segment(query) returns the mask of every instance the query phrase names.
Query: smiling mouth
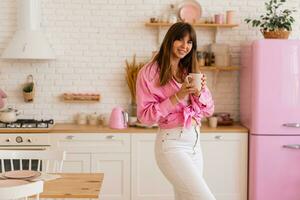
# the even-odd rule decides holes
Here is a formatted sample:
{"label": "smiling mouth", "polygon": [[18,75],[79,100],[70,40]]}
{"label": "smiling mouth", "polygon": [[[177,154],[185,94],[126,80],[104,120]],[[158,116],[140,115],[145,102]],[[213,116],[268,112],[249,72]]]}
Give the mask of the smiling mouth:
{"label": "smiling mouth", "polygon": [[187,52],[183,50],[179,50],[177,51],[181,54],[186,54]]}

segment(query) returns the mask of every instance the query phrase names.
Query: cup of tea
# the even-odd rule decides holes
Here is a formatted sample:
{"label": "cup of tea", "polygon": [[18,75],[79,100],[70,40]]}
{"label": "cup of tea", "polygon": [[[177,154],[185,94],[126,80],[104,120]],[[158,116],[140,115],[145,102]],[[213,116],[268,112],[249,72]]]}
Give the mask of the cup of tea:
{"label": "cup of tea", "polygon": [[189,83],[190,83],[190,79],[193,79],[195,83],[195,84],[199,91],[203,90],[202,89],[202,82],[203,74],[201,73],[189,73],[189,74],[186,78],[186,82]]}

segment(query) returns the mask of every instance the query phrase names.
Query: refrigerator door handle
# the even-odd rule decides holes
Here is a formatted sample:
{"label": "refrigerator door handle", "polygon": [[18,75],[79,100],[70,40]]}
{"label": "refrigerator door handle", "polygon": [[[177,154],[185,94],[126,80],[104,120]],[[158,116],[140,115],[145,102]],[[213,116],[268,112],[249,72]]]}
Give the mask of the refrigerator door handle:
{"label": "refrigerator door handle", "polygon": [[300,144],[290,144],[289,145],[285,145],[281,146],[284,148],[293,149],[300,149]]}
{"label": "refrigerator door handle", "polygon": [[283,126],[287,127],[300,128],[300,123],[284,123]]}

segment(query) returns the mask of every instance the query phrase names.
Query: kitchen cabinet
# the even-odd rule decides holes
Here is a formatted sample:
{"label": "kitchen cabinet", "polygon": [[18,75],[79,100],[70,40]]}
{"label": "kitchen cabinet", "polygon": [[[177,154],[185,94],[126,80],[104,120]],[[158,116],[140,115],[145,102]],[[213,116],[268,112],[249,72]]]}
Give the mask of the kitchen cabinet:
{"label": "kitchen cabinet", "polygon": [[[248,136],[244,133],[210,133],[208,134],[201,134],[201,143],[204,161],[204,177],[212,191],[218,200],[247,200],[247,140]],[[131,162],[132,172],[132,200],[173,200],[173,192],[171,184],[164,177],[156,165],[154,157],[154,148],[155,134],[132,134],[132,158]]]}
{"label": "kitchen cabinet", "polygon": [[201,138],[201,144],[203,153],[204,165],[204,177],[212,191],[215,195],[217,200],[247,200],[247,162],[248,136],[247,134],[231,133],[212,133],[208,134],[202,134],[200,138]]}
{"label": "kitchen cabinet", "polygon": [[98,172],[104,173],[104,180],[101,192],[101,199],[110,200],[130,200],[130,181],[131,177],[130,162],[130,153],[97,153],[92,155],[91,164],[91,172],[95,173]]}
{"label": "kitchen cabinet", "polygon": [[156,134],[132,134],[131,156],[132,180],[132,186],[131,190],[132,196],[131,200],[174,200],[173,190],[171,185],[163,175],[159,169],[156,163],[154,153],[154,143]]}
{"label": "kitchen cabinet", "polygon": [[[160,171],[155,161],[154,150],[155,133],[125,133],[119,134],[103,133],[99,134],[95,133],[87,133],[65,134],[51,134],[51,148],[65,150],[68,155],[64,164],[63,172],[104,172],[104,181],[100,196],[102,200],[174,200],[173,188]],[[218,200],[246,200],[247,190],[247,157],[248,135],[245,133],[216,133],[204,133],[200,135],[204,161],[204,178]]]}
{"label": "kitchen cabinet", "polygon": [[130,175],[131,177],[130,168],[130,134],[97,134],[91,133],[77,134],[65,134],[55,134],[55,136],[51,137],[51,147],[54,149],[60,149],[66,151],[67,156],[63,168],[63,172],[99,172],[104,173],[104,180],[100,195],[102,200],[130,200]]}
{"label": "kitchen cabinet", "polygon": [[91,166],[90,162],[91,158],[90,159],[90,154],[86,153],[78,153],[66,152],[66,159],[63,164],[63,172],[68,173],[89,173],[90,171]]}

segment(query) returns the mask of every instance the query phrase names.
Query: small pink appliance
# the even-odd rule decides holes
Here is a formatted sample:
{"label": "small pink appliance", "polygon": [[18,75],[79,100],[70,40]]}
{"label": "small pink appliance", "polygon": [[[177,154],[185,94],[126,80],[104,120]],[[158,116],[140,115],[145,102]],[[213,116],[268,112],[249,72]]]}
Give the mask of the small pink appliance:
{"label": "small pink appliance", "polygon": [[113,129],[123,129],[127,128],[128,118],[128,113],[123,110],[123,108],[119,107],[114,107],[112,111],[110,116],[109,123],[109,127]]}
{"label": "small pink appliance", "polygon": [[250,133],[249,138],[250,142],[249,147],[249,200],[300,200],[300,40],[276,40],[259,40],[243,47],[241,56],[242,62],[240,77],[240,104],[241,120],[242,124],[249,128]]}

